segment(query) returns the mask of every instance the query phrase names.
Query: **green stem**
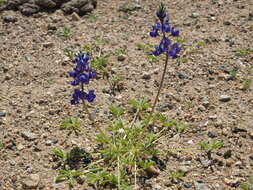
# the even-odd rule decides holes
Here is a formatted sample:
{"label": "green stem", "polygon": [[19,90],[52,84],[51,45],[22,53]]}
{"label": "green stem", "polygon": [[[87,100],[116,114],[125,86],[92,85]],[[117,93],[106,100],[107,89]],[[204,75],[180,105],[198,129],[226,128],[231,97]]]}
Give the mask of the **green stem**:
{"label": "green stem", "polygon": [[[91,121],[93,126],[96,128],[97,128],[98,131],[104,136],[105,136],[105,134],[100,127],[96,122],[89,111],[88,107],[84,99],[82,99],[83,107],[85,111],[88,115],[89,120]],[[84,92],[83,88],[83,84],[81,84],[81,88],[82,92]]]}
{"label": "green stem", "polygon": [[160,95],[164,80],[167,68],[169,55],[168,56],[168,51],[166,54],[166,58],[164,67],[162,76],[159,86],[158,92],[157,92],[155,100],[153,104],[151,113],[150,114],[150,118],[151,118],[155,110],[155,108],[157,104],[159,96]]}
{"label": "green stem", "polygon": [[[166,52],[166,57],[164,67],[163,72],[159,86],[155,99],[154,104],[153,102],[151,113],[150,113],[147,125],[149,125],[151,119],[155,110],[156,104],[157,106],[158,99],[160,95],[164,80],[168,64],[169,54],[167,50]],[[163,39],[166,39],[166,34],[167,33],[163,32]],[[161,21],[162,27],[163,29],[163,25],[164,27],[163,21]]]}

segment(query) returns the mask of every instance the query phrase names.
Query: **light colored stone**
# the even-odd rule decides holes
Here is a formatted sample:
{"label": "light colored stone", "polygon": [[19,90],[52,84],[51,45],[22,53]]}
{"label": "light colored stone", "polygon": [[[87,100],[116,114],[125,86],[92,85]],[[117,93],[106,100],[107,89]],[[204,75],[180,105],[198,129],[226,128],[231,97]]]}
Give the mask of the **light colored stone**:
{"label": "light colored stone", "polygon": [[23,183],[23,188],[26,189],[36,189],[38,187],[40,180],[40,176],[37,174],[33,174],[29,175],[25,180],[24,178],[22,185]]}
{"label": "light colored stone", "polygon": [[227,95],[221,95],[219,99],[221,102],[227,102],[231,100],[231,97]]}

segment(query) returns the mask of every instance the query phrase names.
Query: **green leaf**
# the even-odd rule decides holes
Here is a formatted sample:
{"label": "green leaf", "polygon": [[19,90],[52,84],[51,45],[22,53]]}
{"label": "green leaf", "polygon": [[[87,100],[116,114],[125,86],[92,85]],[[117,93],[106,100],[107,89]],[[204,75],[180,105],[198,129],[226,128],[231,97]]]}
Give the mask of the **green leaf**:
{"label": "green leaf", "polygon": [[80,130],[80,127],[82,123],[82,120],[78,118],[72,117],[71,118],[64,120],[61,122],[60,127],[62,129],[66,129],[78,131]]}
{"label": "green leaf", "polygon": [[155,162],[153,161],[143,160],[145,161],[140,161],[139,163],[140,167],[143,167],[141,168],[146,169],[150,168],[150,167],[155,165]]}
{"label": "green leaf", "polygon": [[205,141],[203,141],[199,143],[200,147],[204,150],[207,151],[211,151],[216,149],[220,149],[224,144],[224,143],[219,141],[212,143]]}
{"label": "green leaf", "polygon": [[66,154],[63,150],[55,148],[55,149],[52,150],[54,155],[61,159],[61,160],[65,162],[66,161],[68,156],[67,157],[67,152]]}
{"label": "green leaf", "polygon": [[140,98],[142,99],[133,99],[129,100],[129,104],[131,105],[134,110],[139,111],[145,110],[151,107],[150,102],[149,104],[148,99],[144,98]]}
{"label": "green leaf", "polygon": [[182,123],[178,123],[176,126],[176,128],[177,132],[181,133],[188,129],[189,127],[189,125]]}
{"label": "green leaf", "polygon": [[125,110],[124,108],[116,106],[111,105],[110,107],[109,105],[109,109],[112,114],[117,118],[118,118],[122,115],[124,114]]}
{"label": "green leaf", "polygon": [[171,171],[169,177],[173,179],[181,180],[185,175],[186,173],[180,170],[176,171]]}

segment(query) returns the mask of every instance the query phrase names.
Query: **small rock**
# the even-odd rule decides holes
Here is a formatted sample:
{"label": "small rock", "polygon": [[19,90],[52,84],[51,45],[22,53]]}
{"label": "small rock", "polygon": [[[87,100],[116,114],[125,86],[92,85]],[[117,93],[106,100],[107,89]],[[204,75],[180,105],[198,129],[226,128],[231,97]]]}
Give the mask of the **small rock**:
{"label": "small rock", "polygon": [[213,115],[209,116],[209,119],[213,120],[217,119],[217,115]]}
{"label": "small rock", "polygon": [[203,183],[194,182],[195,188],[197,190],[209,190],[209,188],[207,184]]}
{"label": "small rock", "polygon": [[231,97],[227,95],[221,95],[219,99],[221,102],[227,102],[231,100]]}
{"label": "small rock", "polygon": [[217,137],[217,134],[214,133],[216,132],[208,131],[208,137],[213,138]]}
{"label": "small rock", "polygon": [[3,21],[7,23],[12,23],[17,22],[17,18],[13,15],[6,15],[2,17]]}
{"label": "small rock", "polygon": [[32,56],[25,56],[26,61],[31,61],[32,60]]}
{"label": "small rock", "polygon": [[0,117],[5,117],[6,116],[6,112],[2,111],[0,111]]}
{"label": "small rock", "polygon": [[47,140],[45,143],[46,146],[51,146],[52,145],[52,141],[51,140]]}
{"label": "small rock", "polygon": [[48,30],[54,31],[57,30],[57,26],[53,24],[49,23],[51,24],[48,24],[47,29]]}
{"label": "small rock", "polygon": [[191,167],[187,166],[181,166],[180,168],[179,166],[179,171],[182,171],[184,173],[188,173],[192,170]]}
{"label": "small rock", "polygon": [[205,111],[207,109],[202,105],[201,105],[197,108],[201,111]]}
{"label": "small rock", "polygon": [[190,188],[194,185],[189,183],[184,183],[184,185],[182,185],[186,188]]}
{"label": "small rock", "polygon": [[5,76],[5,80],[10,80],[12,77],[8,72]]}
{"label": "small rock", "polygon": [[209,18],[209,21],[216,21],[216,17],[212,16]]}
{"label": "small rock", "polygon": [[230,179],[226,178],[223,180],[225,184],[230,186],[233,187],[238,187],[236,186],[240,184],[238,184],[239,180],[237,179]]}
{"label": "small rock", "polygon": [[250,134],[249,132],[249,136],[253,141],[253,132],[251,132]]}
{"label": "small rock", "polygon": [[157,190],[161,190],[162,188],[160,185],[156,184],[152,185],[153,188],[151,189]]}
{"label": "small rock", "polygon": [[40,180],[40,176],[37,174],[33,174],[29,175],[26,179],[23,180],[22,185],[23,183],[23,188],[26,189],[36,189],[38,187]]}
{"label": "small rock", "polygon": [[117,61],[121,61],[121,62],[125,60],[126,58],[126,56],[122,54],[120,55],[119,55],[117,59],[119,60]]}
{"label": "small rock", "polygon": [[44,44],[43,42],[43,47],[47,48],[55,46],[54,45],[54,43],[52,42],[45,42]]}
{"label": "small rock", "polygon": [[230,158],[232,155],[232,150],[228,150],[224,153],[223,157],[226,159]]}
{"label": "small rock", "polygon": [[227,159],[225,163],[227,167],[231,167],[234,163],[235,162],[231,159]]}
{"label": "small rock", "polygon": [[191,17],[194,18],[195,18],[199,17],[199,13],[195,12],[193,13],[192,13]]}
{"label": "small rock", "polygon": [[24,149],[26,147],[24,145],[20,144],[17,145],[17,150],[19,150],[19,151]]}
{"label": "small rock", "polygon": [[206,108],[210,105],[209,101],[204,101],[202,105]]}
{"label": "small rock", "polygon": [[212,163],[212,161],[211,160],[207,160],[201,159],[200,161],[202,165],[204,168],[208,168]]}
{"label": "small rock", "polygon": [[149,73],[145,72],[144,73],[142,76],[142,79],[148,80],[151,79],[151,75]]}
{"label": "small rock", "polygon": [[75,12],[73,14],[72,12],[71,18],[72,16],[72,21],[79,21],[80,19],[79,15]]}
{"label": "small rock", "polygon": [[229,26],[227,25],[231,25],[231,22],[229,21],[224,21],[223,24]]}
{"label": "small rock", "polygon": [[29,141],[31,141],[35,140],[38,136],[37,134],[27,131],[23,132],[21,134],[22,137]]}

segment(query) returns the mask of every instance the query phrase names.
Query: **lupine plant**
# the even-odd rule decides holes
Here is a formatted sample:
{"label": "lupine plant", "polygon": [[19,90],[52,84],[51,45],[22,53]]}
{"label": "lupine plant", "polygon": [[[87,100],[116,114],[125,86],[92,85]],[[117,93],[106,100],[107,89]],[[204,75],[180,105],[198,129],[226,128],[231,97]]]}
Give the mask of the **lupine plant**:
{"label": "lupine plant", "polygon": [[[166,136],[170,128],[174,126],[177,131],[183,131],[185,127],[176,128],[177,126],[182,125],[173,120],[169,119],[159,112],[155,112],[155,110],[162,87],[169,62],[169,58],[176,59],[180,50],[178,43],[173,43],[169,37],[175,37],[179,36],[179,30],[177,30],[169,23],[168,14],[164,4],[161,4],[156,14],[158,21],[154,24],[150,33],[151,37],[161,37],[160,42],[150,54],[156,57],[165,55],[164,67],[159,87],[153,105],[147,98],[133,99],[129,100],[129,106],[124,107],[112,105],[109,108],[111,114],[109,119],[108,126],[102,128],[92,115],[88,108],[88,104],[93,102],[96,97],[94,89],[85,89],[92,80],[96,78],[96,74],[89,64],[90,56],[83,53],[78,53],[75,57],[75,66],[73,71],[69,72],[69,76],[73,78],[71,84],[75,87],[72,94],[71,104],[76,106],[80,103],[82,103],[84,111],[98,132],[96,139],[99,144],[95,154],[91,153],[93,162],[80,169],[72,171],[71,167],[67,167],[69,158],[67,153],[58,149],[54,149],[54,155],[61,159],[61,163],[64,167],[60,171],[57,181],[66,179],[70,181],[71,187],[74,183],[73,180],[83,175],[86,179],[86,182],[93,185],[97,189],[103,189],[103,186],[110,185],[119,189],[131,189],[132,184],[137,187],[138,180],[143,172],[149,175],[155,175],[159,174],[159,170],[166,170],[166,165],[159,157],[161,152],[157,149],[157,145],[162,136]],[[74,130],[79,129],[73,122],[67,121],[63,127]],[[156,127],[159,131],[154,132],[153,127]]]}

